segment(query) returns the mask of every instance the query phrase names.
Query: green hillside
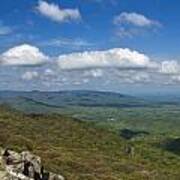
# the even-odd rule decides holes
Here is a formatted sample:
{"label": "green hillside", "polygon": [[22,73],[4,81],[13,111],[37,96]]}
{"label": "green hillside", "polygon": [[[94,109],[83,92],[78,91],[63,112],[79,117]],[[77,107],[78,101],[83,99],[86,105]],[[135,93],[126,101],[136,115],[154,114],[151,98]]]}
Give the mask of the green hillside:
{"label": "green hillside", "polygon": [[1,106],[0,109],[0,147],[9,147],[18,151],[28,149],[41,156],[47,169],[54,172],[63,174],[68,180],[111,180],[130,179],[134,180],[147,179],[163,180],[165,179],[178,180],[180,176],[180,159],[179,155],[169,150],[162,146],[164,140],[162,136],[156,137],[149,135],[139,139],[127,140],[120,136],[105,129],[102,129],[94,126],[94,123],[86,122],[59,115],[42,115],[32,114],[26,115],[19,112],[15,112],[7,107]]}
{"label": "green hillside", "polygon": [[154,101],[145,100],[131,96],[116,93],[108,92],[86,91],[72,91],[50,92],[44,92],[36,91],[28,92],[0,91],[0,103],[5,103],[17,110],[21,111],[25,113],[33,113],[52,114],[54,113],[71,117],[78,119],[92,121],[99,127],[103,128],[108,129],[117,133],[124,128],[128,128],[134,130],[146,131],[152,134],[161,135],[167,136],[167,138],[173,136],[180,136],[180,132],[179,128],[180,124],[180,115],[179,117],[180,106],[179,101],[164,101],[152,100]]}

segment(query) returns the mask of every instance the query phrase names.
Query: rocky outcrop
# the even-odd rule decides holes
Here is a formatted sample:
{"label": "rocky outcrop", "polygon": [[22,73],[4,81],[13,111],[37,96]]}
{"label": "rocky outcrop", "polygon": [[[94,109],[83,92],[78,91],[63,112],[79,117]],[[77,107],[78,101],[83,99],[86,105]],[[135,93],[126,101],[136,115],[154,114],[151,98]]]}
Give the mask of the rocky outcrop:
{"label": "rocky outcrop", "polygon": [[9,150],[5,149],[7,150],[2,150],[1,154],[2,154],[1,158],[0,173],[0,180],[64,180],[64,178],[63,176],[52,173],[45,170],[41,162],[41,158],[40,157],[33,154],[28,151],[20,152],[22,153],[17,153],[11,150]]}

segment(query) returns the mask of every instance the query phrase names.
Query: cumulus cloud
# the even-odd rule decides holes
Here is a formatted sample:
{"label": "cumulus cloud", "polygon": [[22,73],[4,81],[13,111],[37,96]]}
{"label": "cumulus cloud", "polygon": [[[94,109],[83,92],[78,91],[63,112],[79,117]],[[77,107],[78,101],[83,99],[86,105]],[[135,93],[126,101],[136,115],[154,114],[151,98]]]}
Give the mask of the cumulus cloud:
{"label": "cumulus cloud", "polygon": [[158,28],[162,26],[161,23],[155,20],[149,18],[142,14],[140,14],[133,12],[130,13],[126,12],[122,12],[122,13],[114,17],[113,22],[116,27],[116,32],[115,30],[116,35],[122,38],[126,37],[130,37],[130,38],[135,36],[144,34],[151,30],[153,30],[153,31]]}
{"label": "cumulus cloud", "polygon": [[132,13],[122,12],[122,13],[114,18],[114,23],[117,24],[129,24],[140,27],[150,27],[155,25],[156,26],[161,24],[158,21],[152,20],[141,14],[140,14],[133,12]]}
{"label": "cumulus cloud", "polygon": [[150,62],[149,57],[143,54],[136,51],[133,51],[129,49],[116,48],[118,49],[113,49],[102,51],[88,51],[80,53],[74,53],[66,55],[60,55],[58,58],[57,62],[60,69],[69,70],[85,69],[92,68],[145,68],[150,65]]}
{"label": "cumulus cloud", "polygon": [[[36,80],[36,84],[48,84],[53,87],[74,86],[72,85],[102,86],[108,83],[108,86],[126,83],[133,84],[143,84],[147,83],[160,84],[165,84],[167,85],[180,83],[180,63],[175,60],[166,60],[162,61],[156,60],[145,54],[129,49],[118,48],[101,51],[87,51],[61,55],[58,57],[53,57],[53,61],[50,61],[50,58],[45,55],[36,47],[28,45],[21,45],[8,50],[0,56],[0,73],[1,77],[7,77],[13,79],[12,74],[16,76],[16,82],[20,76],[25,84],[25,81]],[[28,66],[19,68],[17,73],[17,68],[11,68],[15,66]],[[48,62],[43,66],[38,66],[44,62]],[[7,73],[5,75],[1,72]]]}
{"label": "cumulus cloud", "polygon": [[22,76],[22,79],[25,80],[31,80],[35,78],[38,78],[39,77],[39,73],[35,71],[29,71],[25,72]]}
{"label": "cumulus cloud", "polygon": [[172,81],[170,82],[174,82],[179,83],[180,81],[180,75],[176,75],[172,76]]}
{"label": "cumulus cloud", "polygon": [[136,84],[134,83],[150,83],[152,81],[152,77],[151,76],[148,72],[144,71],[143,72],[135,71],[130,71],[128,72],[127,72],[123,74],[122,75],[122,72],[120,76],[123,81],[124,82],[133,84],[132,83]]}
{"label": "cumulus cloud", "polygon": [[101,69],[91,69],[89,70],[85,70],[84,75],[86,77],[95,77],[96,78],[103,77],[103,70]]}
{"label": "cumulus cloud", "polygon": [[51,4],[45,1],[40,0],[38,3],[38,6],[36,8],[42,15],[47,17],[48,18],[52,20],[60,23],[65,22],[72,21],[76,21],[81,19],[81,15],[78,9],[64,9],[53,3],[51,3]]}
{"label": "cumulus cloud", "polygon": [[91,70],[90,72],[93,77],[102,77],[103,75],[103,71],[100,69],[94,69],[96,70]]}
{"label": "cumulus cloud", "polygon": [[[116,81],[120,83],[141,84],[147,83],[164,84],[175,84],[180,82],[180,64],[178,61],[172,60],[157,61],[153,59],[145,54],[129,49],[115,48],[117,49],[113,49],[102,51],[87,51],[83,52],[60,55],[57,60],[58,67],[63,71],[67,72],[71,74],[71,78],[79,79],[84,78],[100,80],[107,82]],[[79,74],[79,76],[76,75]]]}
{"label": "cumulus cloud", "polygon": [[171,61],[163,61],[161,64],[160,72],[164,74],[180,74],[180,65],[177,61],[173,60]]}
{"label": "cumulus cloud", "polygon": [[8,50],[2,54],[0,56],[0,65],[4,65],[13,66],[13,65],[18,66],[35,66],[44,64],[48,59],[48,56],[44,55],[38,48],[27,44],[23,44],[12,48]]}

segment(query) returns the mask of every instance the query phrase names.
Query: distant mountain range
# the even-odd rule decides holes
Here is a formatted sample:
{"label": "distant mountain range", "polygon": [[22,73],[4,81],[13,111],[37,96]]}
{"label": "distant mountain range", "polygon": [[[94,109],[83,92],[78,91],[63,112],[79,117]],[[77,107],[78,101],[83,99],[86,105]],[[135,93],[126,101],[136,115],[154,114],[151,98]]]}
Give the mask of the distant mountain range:
{"label": "distant mountain range", "polygon": [[88,91],[68,91],[52,92],[48,92],[34,91],[28,92],[6,91],[1,91],[0,94],[0,102],[11,104],[17,103],[24,102],[36,103],[42,105],[54,107],[76,106],[100,107],[98,106],[117,107],[135,107],[143,106],[147,103],[144,100],[140,99],[130,96],[117,93],[110,92]]}

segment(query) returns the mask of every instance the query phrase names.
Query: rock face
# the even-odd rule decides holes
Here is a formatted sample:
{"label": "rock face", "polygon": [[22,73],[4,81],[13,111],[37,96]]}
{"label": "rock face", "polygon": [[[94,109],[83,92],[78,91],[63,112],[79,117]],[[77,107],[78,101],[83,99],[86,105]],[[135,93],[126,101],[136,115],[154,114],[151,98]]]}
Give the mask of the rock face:
{"label": "rock face", "polygon": [[35,155],[34,155],[27,151],[25,151],[21,153],[17,153],[13,151],[9,150],[2,150],[2,155],[0,161],[1,161],[0,170],[0,180],[64,180],[64,177],[60,175],[55,174],[50,172],[45,171],[43,165],[42,167],[41,158]]}

